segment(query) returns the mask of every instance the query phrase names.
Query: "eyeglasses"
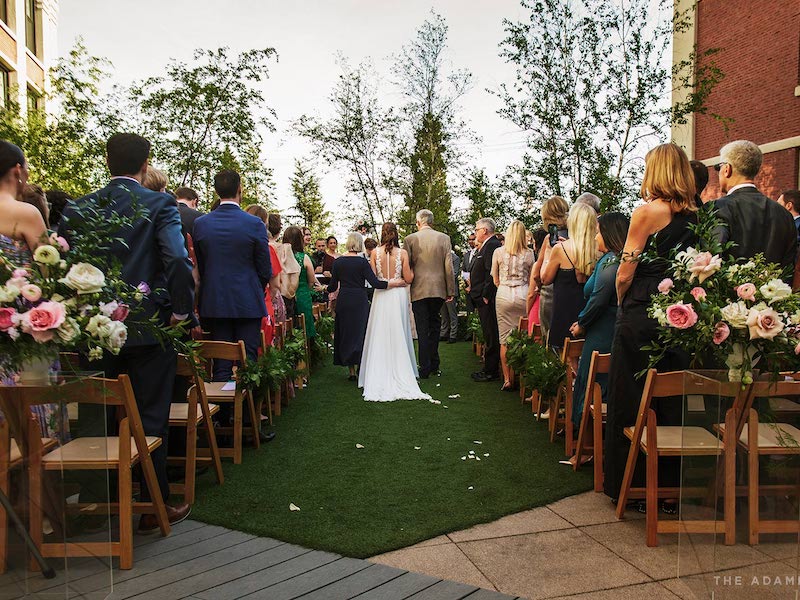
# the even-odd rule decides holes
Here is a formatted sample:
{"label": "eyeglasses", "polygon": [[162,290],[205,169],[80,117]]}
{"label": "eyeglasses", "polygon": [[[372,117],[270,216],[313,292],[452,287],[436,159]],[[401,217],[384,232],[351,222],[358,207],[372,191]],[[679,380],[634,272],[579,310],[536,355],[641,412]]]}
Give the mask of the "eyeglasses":
{"label": "eyeglasses", "polygon": [[721,162],[714,165],[714,167],[715,171],[719,172],[721,169],[723,165],[730,164],[726,162]]}
{"label": "eyeglasses", "polygon": [[481,230],[488,231],[488,228],[486,227],[476,227],[475,232],[476,230],[476,232]]}

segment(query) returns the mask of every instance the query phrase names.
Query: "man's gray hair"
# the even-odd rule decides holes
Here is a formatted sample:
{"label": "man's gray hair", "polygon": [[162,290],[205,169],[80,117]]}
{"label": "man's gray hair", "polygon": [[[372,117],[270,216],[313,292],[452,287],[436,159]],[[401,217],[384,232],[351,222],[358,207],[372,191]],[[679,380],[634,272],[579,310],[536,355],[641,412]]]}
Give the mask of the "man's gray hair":
{"label": "man's gray hair", "polygon": [[479,228],[485,227],[488,233],[494,233],[496,229],[496,224],[494,220],[488,217],[477,220],[476,227]]}
{"label": "man's gray hair", "polygon": [[585,204],[589,206],[595,210],[595,212],[599,214],[600,210],[601,200],[598,196],[589,192],[584,192],[575,200],[573,205],[581,204]]}
{"label": "man's gray hair", "polygon": [[422,209],[416,213],[416,222],[425,225],[432,226],[434,221],[434,216],[431,211],[426,209]]}
{"label": "man's gray hair", "polygon": [[761,150],[755,143],[745,140],[736,140],[725,145],[721,148],[720,153],[721,162],[729,164],[735,172],[749,179],[754,179],[760,170],[762,164],[763,156]]}

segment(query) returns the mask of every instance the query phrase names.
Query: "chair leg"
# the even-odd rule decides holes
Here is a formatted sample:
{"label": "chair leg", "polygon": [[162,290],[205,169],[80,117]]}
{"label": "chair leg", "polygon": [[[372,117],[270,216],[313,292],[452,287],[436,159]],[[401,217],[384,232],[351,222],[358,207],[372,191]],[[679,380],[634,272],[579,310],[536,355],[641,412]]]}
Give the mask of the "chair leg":
{"label": "chair leg", "polygon": [[580,466],[580,463],[584,448],[587,442],[587,437],[591,435],[588,425],[588,421],[590,416],[589,403],[585,401],[582,413],[578,433],[577,445],[575,451],[575,463],[572,470],[577,471]]}
{"label": "chair leg", "polygon": [[656,420],[654,410],[648,410],[647,427],[646,485],[646,542],[648,547],[654,547],[658,545],[657,539],[658,523],[658,459],[656,435]]}
{"label": "chair leg", "polygon": [[594,469],[594,491],[599,493],[603,491],[604,476],[603,465],[604,456],[603,453],[603,429],[602,416],[595,416],[593,420]]}
{"label": "chair leg", "polygon": [[197,438],[197,406],[196,402],[192,402],[189,409],[187,426],[186,431],[186,455],[185,468],[184,491],[184,501],[190,505],[194,503],[195,496],[196,474]]}
{"label": "chair leg", "polygon": [[224,474],[222,469],[220,453],[215,431],[206,396],[201,396],[200,401],[201,411],[203,415],[203,421],[205,428],[205,433],[211,456],[216,477],[219,484],[224,484]]}
{"label": "chair leg", "polygon": [[549,411],[549,422],[548,422],[550,434],[550,442],[554,443],[557,429],[559,409],[560,410],[563,388],[557,392],[554,402],[551,403]]}
{"label": "chair leg", "polygon": [[567,390],[565,394],[565,445],[565,456],[572,456],[575,450],[573,437],[574,431],[574,425],[572,421],[573,399],[573,395],[571,390]]}
{"label": "chair leg", "polygon": [[[31,451],[28,464],[29,500],[29,522],[30,536],[36,548],[41,551],[43,544],[43,499],[41,453]],[[31,419],[27,422],[28,428],[27,435],[29,440],[40,435],[38,424]],[[30,570],[38,572],[41,568],[34,558],[30,557],[29,566]]]}
{"label": "chair leg", "polygon": [[246,395],[247,407],[250,414],[252,434],[253,436],[253,445],[255,449],[260,448],[260,439],[259,435],[260,429],[260,409],[256,410],[254,399],[252,393],[248,392]]}
{"label": "chair leg", "polygon": [[234,408],[233,455],[234,453],[233,460],[234,464],[241,464],[242,460],[242,451],[243,419],[242,408],[243,400],[241,396],[234,401]]}
{"label": "chair leg", "polygon": [[[133,524],[132,497],[133,493],[132,486],[132,477],[130,465],[130,458],[124,464],[121,457],[118,473],[119,515],[120,539],[120,552],[119,559],[120,569],[131,569],[133,566]],[[130,442],[127,447],[130,448]]]}
{"label": "chair leg", "polygon": [[759,469],[758,438],[758,418],[755,410],[751,409],[748,421],[748,495],[749,517],[748,521],[749,545],[758,545],[760,536],[759,533]]}
{"label": "chair leg", "polygon": [[723,437],[725,465],[724,472],[725,487],[724,494],[725,545],[731,545],[735,544],[736,533],[735,524],[735,506],[736,498],[735,494],[736,464],[736,432],[735,411],[732,409],[726,413],[726,419],[725,436]]}

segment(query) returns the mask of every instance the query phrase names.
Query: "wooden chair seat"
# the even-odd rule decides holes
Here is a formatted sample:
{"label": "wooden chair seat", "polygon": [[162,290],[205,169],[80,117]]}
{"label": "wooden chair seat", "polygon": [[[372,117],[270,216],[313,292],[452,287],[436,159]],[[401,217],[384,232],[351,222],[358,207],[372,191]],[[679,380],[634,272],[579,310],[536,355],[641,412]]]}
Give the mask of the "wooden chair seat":
{"label": "wooden chair seat", "polygon": [[[188,420],[189,404],[187,403],[174,403],[170,405],[169,424],[171,426],[185,426]],[[216,404],[209,404],[209,413],[213,415],[220,411],[220,406]],[[202,412],[198,412],[196,418],[196,425],[202,423],[204,417]]]}
{"label": "wooden chair seat", "polygon": [[[119,464],[119,437],[83,437],[71,441],[59,448],[54,449],[41,459],[45,470],[59,470],[63,467],[71,469],[101,469],[116,468]],[[147,448],[151,452],[162,444],[161,437],[146,436]],[[138,462],[139,451],[136,445],[135,440],[131,439],[131,464]]]}
{"label": "wooden chair seat", "polygon": [[[607,416],[608,408],[607,403],[602,403],[601,408],[602,416],[604,420]],[[591,413],[594,418],[595,411],[595,407],[593,405],[589,405],[589,410]]]}
{"label": "wooden chair seat", "polygon": [[772,411],[778,413],[800,413],[800,403],[789,399],[780,397],[782,398],[769,398],[769,406]]}
{"label": "wooden chair seat", "polygon": [[[800,454],[800,430],[787,423],[760,423],[757,432],[757,438],[756,442],[759,454]],[[749,440],[749,426],[745,423],[739,438],[739,443],[746,448],[750,447]],[[724,433],[724,423],[717,427]]]}
{"label": "wooden chair seat", "polygon": [[[657,447],[659,455],[670,456],[691,455],[695,456],[708,455],[718,455],[724,452],[724,443],[710,432],[702,427],[657,426]],[[647,427],[644,426],[641,439],[641,449],[647,455]],[[634,427],[625,427],[624,433],[631,441],[634,436]]]}
{"label": "wooden chair seat", "polygon": [[[22,460],[22,454],[15,439],[11,439],[10,444],[9,461],[8,468],[14,468],[20,464]],[[58,441],[51,438],[41,438],[42,446],[45,452],[49,452],[58,445]]]}
{"label": "wooden chair seat", "polygon": [[231,402],[234,400],[236,394],[236,390],[223,390],[222,388],[230,382],[205,382],[206,396],[210,399]]}

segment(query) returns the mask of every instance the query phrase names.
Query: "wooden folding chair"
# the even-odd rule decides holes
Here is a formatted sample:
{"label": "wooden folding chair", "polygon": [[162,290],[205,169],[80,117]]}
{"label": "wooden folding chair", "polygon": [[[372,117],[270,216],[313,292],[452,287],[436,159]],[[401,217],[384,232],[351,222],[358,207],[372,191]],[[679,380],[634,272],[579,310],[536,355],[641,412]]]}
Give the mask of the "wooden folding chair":
{"label": "wooden folding chair", "polygon": [[[703,427],[687,426],[659,426],[656,421],[656,413],[651,407],[654,397],[668,402],[670,397],[694,394],[734,398],[734,406],[740,406],[747,393],[742,391],[740,383],[721,381],[690,372],[659,373],[654,369],[649,369],[635,425],[624,429],[624,433],[631,443],[617,506],[617,518],[623,518],[628,499],[645,497],[646,501],[646,546],[657,546],[657,533],[725,533],[725,545],[732,545],[735,541],[735,445],[732,441],[736,426],[736,409],[729,410],[726,415],[725,430],[721,439]],[[698,491],[677,487],[660,487],[658,479],[658,459],[662,457],[683,457],[704,456],[724,458],[724,520],[658,520],[658,498],[679,498],[708,495],[708,487]],[[646,458],[646,488],[631,488],[634,472],[640,451]]]}
{"label": "wooden folding chair", "polygon": [[[566,363],[566,376],[565,381],[560,388],[553,403],[550,407],[549,419],[550,439],[551,443],[555,441],[556,435],[560,426],[564,426],[565,436],[565,455],[571,457],[574,452],[575,440],[573,439],[574,427],[572,420],[573,387],[577,373],[577,364],[583,349],[584,339],[574,340],[567,337],[564,341],[561,357],[562,362]],[[563,418],[561,411],[563,400]]]}
{"label": "wooden folding chair", "polygon": [[769,423],[760,422],[758,412],[751,406],[755,398],[767,399],[771,408],[775,405],[774,400],[790,401],[785,396],[800,396],[800,373],[792,374],[793,379],[776,381],[760,380],[752,383],[750,398],[743,415],[743,419],[738,432],[738,443],[747,455],[747,465],[748,479],[747,486],[749,515],[748,522],[749,544],[754,545],[759,544],[761,535],[775,533],[800,534],[800,519],[795,508],[793,518],[783,519],[765,519],[761,517],[760,497],[769,493],[785,496],[790,495],[797,497],[800,493],[797,485],[761,485],[760,480],[760,458],[767,457],[800,455],[800,430],[793,425],[785,422]]}
{"label": "wooden folding chair", "polygon": [[[12,387],[0,389],[0,404],[16,432],[26,432],[17,438],[21,443],[23,456],[28,463],[30,536],[44,557],[118,556],[121,570],[133,567],[133,514],[155,514],[162,536],[170,534],[170,527],[150,453],[162,444],[162,438],[145,435],[129,377],[123,374],[117,379],[90,378],[67,383],[57,387]],[[110,510],[119,514],[120,541],[86,542],[43,542],[42,472],[68,470],[116,470],[118,474],[118,503],[80,503],[72,506],[83,513],[95,510]],[[48,452],[41,438],[38,424],[30,412],[31,405],[52,402],[54,398],[64,401],[118,407],[119,423],[117,436],[76,438]],[[148,488],[153,491],[151,502],[133,502],[132,468],[138,464],[141,468]]]}
{"label": "wooden folding chair", "polygon": [[[243,405],[245,401],[250,415],[253,444],[256,449],[260,447],[259,433],[260,419],[251,393],[237,383],[235,371],[233,376],[236,387],[232,390],[222,389],[227,386],[228,382],[204,382],[204,388],[207,399],[215,404],[228,403],[233,403],[234,415],[233,427],[222,426],[215,428],[219,434],[233,434],[233,443],[231,447],[220,447],[219,452],[221,457],[232,457],[234,464],[240,464],[242,459],[243,432]],[[232,342],[210,341],[202,340],[199,344],[199,354],[205,361],[222,360],[236,361],[243,365],[247,360],[244,341]]]}
{"label": "wooden folding chair", "polygon": [[[586,391],[580,425],[573,468],[576,472],[580,467],[584,450],[592,450],[594,474],[594,492],[603,492],[603,428],[607,418],[607,404],[602,401],[602,390],[596,379],[598,374],[608,374],[610,369],[611,354],[601,354],[597,351],[593,351],[587,377]],[[593,421],[591,429],[589,427],[589,418]],[[591,447],[587,444],[591,439]]]}
{"label": "wooden folding chair", "polygon": [[[187,356],[179,355],[177,361],[177,376],[188,378],[192,382],[187,394],[187,402],[173,402],[170,407],[169,426],[186,428],[186,457],[168,456],[168,462],[174,464],[183,464],[185,468],[184,483],[170,483],[170,492],[184,495],[184,501],[190,504],[194,504],[195,494],[196,470],[198,464],[210,464],[214,469],[217,480],[220,485],[224,483],[224,475],[221,464],[221,460],[212,418],[220,409],[219,405],[209,403],[205,391],[204,381]],[[198,456],[197,441],[198,427],[205,432],[209,456]]]}

